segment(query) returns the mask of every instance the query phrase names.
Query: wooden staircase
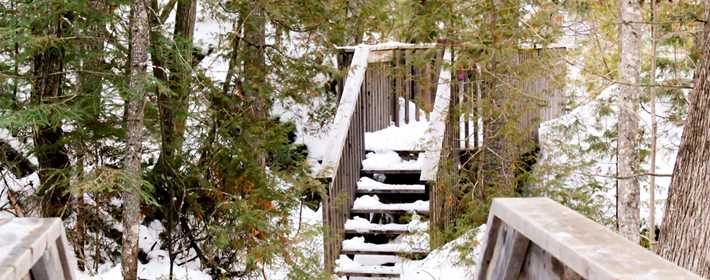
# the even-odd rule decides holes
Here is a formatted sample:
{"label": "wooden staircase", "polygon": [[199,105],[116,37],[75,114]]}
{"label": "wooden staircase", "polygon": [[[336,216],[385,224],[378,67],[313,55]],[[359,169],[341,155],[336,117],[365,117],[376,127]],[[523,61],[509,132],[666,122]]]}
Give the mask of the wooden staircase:
{"label": "wooden staircase", "polygon": [[[361,170],[361,178],[357,181],[356,197],[350,212],[350,218],[344,223],[345,239],[342,243],[342,252],[334,272],[341,276],[363,279],[373,278],[382,279],[399,279],[402,270],[401,261],[425,258],[429,251],[428,228],[429,202],[427,183],[420,181],[421,170],[394,169],[376,170]],[[406,160],[416,160],[420,152],[416,151],[398,153]],[[408,238],[417,240],[413,242],[402,241]]]}
{"label": "wooden staircase", "polygon": [[[404,260],[424,258],[429,253],[430,243],[429,228],[442,229],[452,220],[453,206],[446,202],[453,192],[440,183],[450,179],[458,167],[458,120],[448,113],[450,106],[457,106],[458,95],[451,93],[451,70],[442,66],[440,70],[419,71],[406,62],[407,54],[434,48],[433,65],[434,69],[451,60],[451,50],[440,45],[390,45],[356,46],[350,57],[338,60],[349,67],[346,78],[337,85],[338,105],[330,133],[329,149],[324,155],[322,163],[314,175],[327,184],[327,193],[323,196],[324,262],[327,271],[349,278],[391,279],[401,278]],[[395,151],[406,164],[399,166],[374,165],[364,164],[367,155],[365,133],[387,128],[391,124],[407,123],[408,111],[404,110],[405,120],[399,120],[398,101],[404,96],[404,104],[418,92],[429,94],[434,92],[429,87],[435,87],[434,105],[428,112],[428,128],[424,147],[416,147],[411,150]],[[390,70],[407,68],[406,73],[419,73],[421,77],[428,77],[431,72],[439,74],[427,83],[419,83],[420,79],[404,78],[392,74]],[[452,163],[439,166],[441,160]]]}

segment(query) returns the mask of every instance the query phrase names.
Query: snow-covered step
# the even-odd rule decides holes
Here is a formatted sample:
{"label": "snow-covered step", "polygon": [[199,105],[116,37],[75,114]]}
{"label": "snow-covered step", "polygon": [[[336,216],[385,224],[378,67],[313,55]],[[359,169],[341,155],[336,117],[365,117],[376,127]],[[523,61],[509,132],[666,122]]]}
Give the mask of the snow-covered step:
{"label": "snow-covered step", "polygon": [[339,259],[336,262],[336,266],[335,270],[336,274],[343,276],[356,277],[378,277],[388,279],[399,278],[402,268],[399,264],[393,266],[371,265],[365,265],[352,260],[345,255],[341,255]]}
{"label": "snow-covered step", "polygon": [[342,241],[342,254],[349,255],[354,255],[358,254],[367,255],[388,255],[411,256],[418,257],[427,256],[428,248],[423,247],[429,245],[413,243],[396,243],[380,244],[366,243],[363,237],[356,237]]}
{"label": "snow-covered step", "polygon": [[362,162],[362,169],[365,170],[394,171],[410,171],[421,170],[423,161],[421,156],[414,160],[408,160],[401,158],[397,152],[393,151],[383,151],[379,152],[367,153],[366,158]]}
{"label": "snow-covered step", "polygon": [[381,194],[400,193],[425,194],[425,185],[421,184],[402,185],[400,184],[387,184],[379,182],[368,177],[361,177],[357,184],[357,192],[360,194]]}
{"label": "snow-covered step", "polygon": [[418,176],[421,174],[421,170],[407,170],[385,169],[363,169],[362,171],[361,169],[361,174],[365,176],[374,176],[375,174],[392,175],[414,175]]}
{"label": "snow-covered step", "polygon": [[407,224],[397,224],[393,223],[387,224],[378,224],[372,223],[366,219],[359,217],[355,217],[346,221],[345,226],[345,232],[352,234],[403,234],[417,232],[426,232],[428,228],[428,222],[421,222],[418,218],[411,221]]}
{"label": "snow-covered step", "polygon": [[400,213],[415,212],[422,215],[428,215],[429,211],[429,202],[427,201],[418,200],[410,203],[381,203],[376,195],[364,195],[355,199],[351,213],[356,214],[379,213]]}
{"label": "snow-covered step", "polygon": [[383,266],[362,266],[360,267],[348,268],[336,270],[336,274],[343,276],[356,277],[376,277],[380,279],[399,279],[401,270],[397,267]]}

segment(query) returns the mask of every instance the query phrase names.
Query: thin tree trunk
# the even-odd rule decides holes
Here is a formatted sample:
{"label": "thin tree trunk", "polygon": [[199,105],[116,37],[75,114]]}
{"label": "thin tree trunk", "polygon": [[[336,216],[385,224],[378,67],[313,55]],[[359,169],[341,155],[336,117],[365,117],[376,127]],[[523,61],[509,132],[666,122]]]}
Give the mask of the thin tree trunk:
{"label": "thin tree trunk", "polygon": [[126,140],[125,174],[124,174],[127,185],[122,195],[123,205],[122,270],[123,278],[127,280],[136,280],[137,274],[138,239],[140,216],[140,191],[142,184],[141,159],[141,153],[143,137],[143,111],[145,103],[146,87],[147,78],[146,73],[148,56],[149,38],[148,5],[146,0],[131,0],[131,16],[130,27],[131,35],[130,48],[131,52],[130,56],[129,93],[127,100],[126,110],[127,142]]}
{"label": "thin tree trunk", "polygon": [[[710,214],[710,159],[710,107],[710,82],[708,81],[710,68],[710,25],[706,20],[702,48],[702,57],[697,65],[695,86],[691,96],[688,112],[670,187],[657,250],[661,256],[706,278],[710,277]],[[705,18],[710,20],[710,0],[705,0]]]}
{"label": "thin tree trunk", "polygon": [[640,190],[638,177],[640,161],[639,156],[639,146],[640,136],[639,123],[640,89],[639,83],[640,75],[640,43],[641,31],[640,22],[642,21],[640,4],[638,0],[619,0],[619,7],[621,19],[619,36],[620,54],[619,74],[620,86],[618,125],[618,156],[617,160],[618,176],[626,179],[618,179],[617,190],[617,221],[620,234],[632,241],[637,243],[641,240],[639,232],[640,226],[639,197]]}
{"label": "thin tree trunk", "polygon": [[[242,91],[246,96],[248,115],[255,121],[262,121],[266,119],[270,105],[266,80],[265,45],[266,30],[265,26],[266,22],[265,15],[263,8],[256,5],[250,9],[241,13],[244,17],[244,48],[242,51],[242,57],[244,65],[244,79],[242,85]],[[259,152],[257,155],[257,160],[262,166],[266,166],[266,153]],[[254,144],[257,148],[261,145],[260,141]]]}
{"label": "thin tree trunk", "polygon": [[268,103],[265,86],[266,73],[265,64],[265,17],[261,7],[255,7],[246,13],[246,17],[244,23],[244,41],[246,44],[244,50],[244,70],[245,76],[243,86],[243,92],[248,95],[248,100],[253,106],[251,112],[256,117],[265,117]]}
{"label": "thin tree trunk", "polygon": [[515,3],[498,0],[490,0],[490,13],[488,19],[490,26],[489,35],[492,42],[490,47],[491,59],[485,67],[484,74],[484,90],[480,101],[482,110],[481,115],[484,124],[482,130],[483,135],[482,144],[482,152],[479,159],[481,163],[481,175],[477,180],[484,190],[491,186],[502,194],[512,194],[515,189],[513,163],[513,149],[510,134],[506,127],[509,120],[505,111],[509,99],[505,84],[500,82],[508,80],[510,75],[509,66],[516,58],[517,52],[512,52],[516,48],[511,46],[517,45],[513,29],[517,27],[517,15],[508,14],[516,11]]}
{"label": "thin tree trunk", "polygon": [[[70,200],[67,190],[69,186],[68,170],[70,166],[70,162],[66,148],[62,142],[64,135],[61,121],[48,125],[35,127],[33,133],[33,140],[39,165],[39,176],[41,184],[38,190],[38,194],[41,199],[41,216],[50,217],[67,216],[69,211],[64,211]],[[52,43],[39,53],[33,56],[33,72],[31,102],[35,104],[49,104],[59,102],[62,96],[62,82],[64,78],[64,62],[65,48],[59,43]],[[61,19],[44,23],[44,19],[40,19],[41,23],[33,25],[33,33],[57,39],[63,36],[62,24],[65,20]],[[54,119],[50,115],[49,119]]]}
{"label": "thin tree trunk", "polygon": [[[655,21],[656,19],[656,0],[651,0],[651,43],[652,47],[651,60],[651,82],[650,80],[651,87],[649,88],[651,99],[650,103],[651,109],[651,145],[650,174],[656,174],[657,139],[657,128],[656,105],[656,90],[655,86],[656,82],[656,46],[657,46]],[[656,202],[655,196],[656,186],[656,176],[650,176],[649,195],[649,229],[648,234],[650,247],[652,250],[656,242],[656,236],[655,232],[656,224],[655,220]]]}
{"label": "thin tree trunk", "polygon": [[173,266],[176,256],[174,251],[173,236],[178,219],[179,209],[182,207],[176,197],[180,197],[182,185],[179,178],[178,171],[182,164],[181,147],[184,141],[185,128],[188,111],[188,101],[192,84],[193,38],[196,20],[196,0],[177,0],[176,20],[173,38],[176,47],[172,54],[172,60],[168,63],[170,70],[169,86],[172,92],[161,92],[159,100],[159,106],[161,117],[161,135],[162,139],[158,170],[164,179],[161,185],[167,189],[168,198],[166,202],[168,226],[168,251],[170,262],[170,278],[173,274]]}

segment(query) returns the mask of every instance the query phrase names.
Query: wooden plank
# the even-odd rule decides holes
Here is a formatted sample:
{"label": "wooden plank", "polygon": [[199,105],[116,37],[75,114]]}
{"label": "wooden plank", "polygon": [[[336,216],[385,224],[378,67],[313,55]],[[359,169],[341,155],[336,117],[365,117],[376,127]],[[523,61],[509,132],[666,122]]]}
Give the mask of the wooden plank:
{"label": "wooden plank", "polygon": [[368,58],[368,62],[371,63],[375,63],[390,62],[393,58],[394,54],[394,50],[389,49],[391,50],[373,50]]}
{"label": "wooden plank", "polygon": [[516,280],[520,274],[530,242],[525,236],[503,223],[498,232],[497,239],[493,253],[491,264],[485,274],[485,279],[490,280]]}
{"label": "wooden plank", "polygon": [[61,280],[66,279],[64,276],[64,272],[62,268],[62,262],[60,261],[60,257],[58,249],[55,242],[53,242],[47,248],[44,253],[34,265],[32,266],[31,271],[34,280]]}
{"label": "wooden plank", "polygon": [[69,242],[63,230],[62,230],[59,237],[56,240],[56,246],[58,250],[59,254],[59,261],[60,261],[65,280],[74,280],[79,279],[76,273],[78,269],[76,266],[77,262],[74,256],[74,254],[69,244]]}
{"label": "wooden plank", "polygon": [[527,256],[519,280],[535,280],[539,279],[554,280],[582,280],[584,279],[572,270],[567,267],[558,260],[550,255],[537,245],[531,244],[528,250]]}
{"label": "wooden plank", "polygon": [[500,219],[494,216],[489,215],[487,223],[487,231],[481,252],[481,257],[479,262],[478,273],[478,280],[485,280],[487,271],[491,264],[498,239],[500,229],[502,223]]}
{"label": "wooden plank", "polygon": [[[605,227],[590,220],[578,213],[547,198],[498,198],[493,201],[488,219],[499,219],[522,234],[535,244],[557,259],[585,279],[613,280],[620,279],[645,279],[649,280],[664,279],[701,279],[700,277],[663,259],[637,244],[629,241]],[[481,261],[482,265],[486,263],[488,255],[484,253]]]}

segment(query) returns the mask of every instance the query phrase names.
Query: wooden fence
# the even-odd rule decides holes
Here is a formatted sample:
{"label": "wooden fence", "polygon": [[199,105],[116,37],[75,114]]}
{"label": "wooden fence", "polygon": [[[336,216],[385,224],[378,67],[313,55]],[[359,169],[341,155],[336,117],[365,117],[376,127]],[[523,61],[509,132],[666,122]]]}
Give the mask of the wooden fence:
{"label": "wooden fence", "polygon": [[700,277],[661,258],[650,251],[626,239],[603,226],[592,221],[578,213],[547,198],[498,198],[493,201],[487,223],[487,232],[484,240],[477,278],[481,280],[536,279],[584,279],[607,280],[637,279],[649,280],[672,279],[701,279]]}

